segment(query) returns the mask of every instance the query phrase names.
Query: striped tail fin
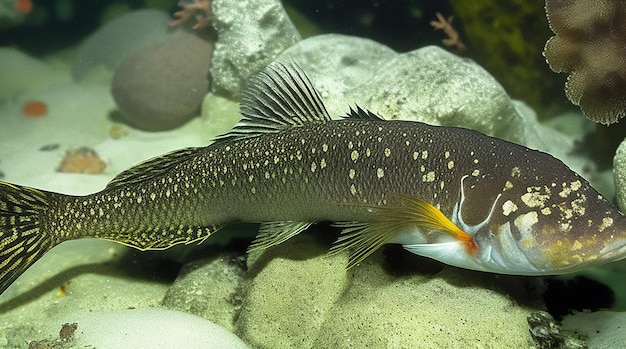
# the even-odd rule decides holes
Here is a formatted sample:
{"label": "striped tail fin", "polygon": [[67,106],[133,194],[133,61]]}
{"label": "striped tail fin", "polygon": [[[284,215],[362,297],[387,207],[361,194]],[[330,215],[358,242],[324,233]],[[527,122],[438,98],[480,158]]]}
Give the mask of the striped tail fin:
{"label": "striped tail fin", "polygon": [[49,198],[55,194],[27,187],[12,184],[0,181],[0,294],[4,292],[19,276],[52,247],[61,242],[58,238],[52,236],[42,228],[42,217],[49,205]]}

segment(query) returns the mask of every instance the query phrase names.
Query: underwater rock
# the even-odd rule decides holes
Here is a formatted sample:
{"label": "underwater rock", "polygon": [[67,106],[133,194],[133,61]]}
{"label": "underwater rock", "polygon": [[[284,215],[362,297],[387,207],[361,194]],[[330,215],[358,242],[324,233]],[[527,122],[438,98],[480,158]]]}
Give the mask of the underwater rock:
{"label": "underwater rock", "polygon": [[436,46],[428,46],[401,54],[375,68],[376,73],[371,80],[348,93],[345,99],[360,101],[362,107],[366,107],[388,119],[398,119],[420,121],[434,125],[457,126],[473,129],[492,136],[524,144],[527,140],[525,126],[504,89],[488,72],[471,60],[464,59]]}
{"label": "underwater rock", "polygon": [[77,324],[78,329],[74,335],[73,342],[73,347],[115,348],[185,348],[219,349],[223,348],[244,349],[248,348],[239,338],[225,329],[211,322],[196,316],[178,311],[158,308],[147,308],[143,309],[131,309],[102,312],[83,312],[77,315],[67,317]]}
{"label": "underwater rock", "polygon": [[148,9],[131,12],[118,17],[102,27],[88,38],[80,47],[75,55],[72,66],[72,76],[75,81],[83,81],[94,68],[103,66],[112,72],[118,67],[127,56],[142,47],[162,41],[167,37],[167,30],[170,17],[166,12]]}
{"label": "underwater rock", "polygon": [[626,212],[626,139],[624,139],[618,148],[614,157],[614,176],[616,196],[618,205],[622,212]]}
{"label": "underwater rock", "polygon": [[181,125],[197,114],[203,98],[209,89],[208,68],[213,48],[212,44],[192,34],[186,33],[180,33],[163,42],[145,47],[130,55],[119,67],[115,73],[111,87],[111,92],[121,112],[129,123],[138,128],[149,131],[159,131],[171,129]]}
{"label": "underwater rock", "polygon": [[40,91],[49,91],[51,86],[58,85],[65,85],[71,83],[71,80],[66,72],[45,61],[37,59],[17,49],[9,47],[0,47],[0,76],[2,76],[2,82],[0,85],[0,100],[5,101],[13,100],[17,96],[21,96],[27,91],[29,97],[41,98],[36,94]]}
{"label": "underwater rock", "polygon": [[338,34],[325,34],[311,37],[298,42],[280,54],[277,60],[286,63],[295,61],[304,69],[323,99],[332,118],[347,114],[349,106],[362,101],[343,98],[347,91],[368,82],[374,75],[378,73],[377,69],[380,65],[393,59],[397,54],[394,50],[373,40]]}
{"label": "underwater rock", "polygon": [[212,2],[213,19],[211,23],[217,32],[218,39],[215,45],[215,51],[210,68],[213,86],[213,90],[234,95],[239,95],[249,77],[271,62],[284,50],[300,40],[300,35],[290,20],[282,6],[281,2],[277,0],[248,0],[234,1],[222,0]]}
{"label": "underwater rock", "polygon": [[555,34],[545,44],[544,55],[552,71],[570,73],[565,86],[566,96],[574,105],[578,105],[586,116],[593,121],[606,125],[617,122],[626,115],[626,62],[623,58],[626,47],[626,27],[622,24],[626,18],[626,8],[621,1],[604,0],[591,2],[587,0],[546,0],[546,14],[551,28]]}
{"label": "underwater rock", "polygon": [[591,313],[583,312],[565,316],[562,322],[563,328],[579,333],[587,337],[587,344],[589,349],[613,348],[622,347],[626,340],[626,335],[623,330],[626,326],[626,313],[613,311],[599,311]]}
{"label": "underwater rock", "polygon": [[[327,248],[317,243],[312,236],[304,234],[293,238],[278,246],[249,256],[248,264],[250,277],[246,287],[240,312],[235,325],[237,334],[247,343],[257,348],[324,348],[314,345],[317,336],[329,334],[320,331],[344,291],[348,288],[349,278],[344,268],[348,264],[347,254],[327,256]],[[327,348],[342,346],[332,345]]]}
{"label": "underwater rock", "polygon": [[169,288],[162,301],[162,305],[167,308],[181,311],[209,319],[230,331],[234,331],[233,320],[238,309],[240,301],[236,292],[243,280],[244,274],[243,270],[237,262],[237,257],[229,254],[220,254],[213,258],[195,261],[185,265],[182,269],[173,285]]}
{"label": "underwater rock", "polygon": [[[427,348],[472,347],[479,343],[486,343],[499,348],[514,348],[531,347],[533,342],[530,336],[526,318],[532,310],[519,305],[506,294],[494,291],[492,283],[498,283],[498,276],[448,267],[434,275],[415,273],[394,276],[384,269],[383,253],[377,252],[358,266],[346,272],[347,254],[326,255],[327,246],[320,244],[311,234],[302,234],[268,250],[249,262],[251,273],[254,277],[249,283],[237,322],[237,334],[252,347],[278,348],[283,347],[316,348],[381,348],[386,347]],[[532,282],[537,279],[510,278]],[[501,279],[500,284],[512,283],[508,280]]]}
{"label": "underwater rock", "polygon": [[501,85],[487,72],[473,61],[462,58],[435,46],[428,46],[398,55],[382,44],[350,36],[331,34],[302,40],[280,55],[278,61],[295,60],[319,88],[332,114],[346,115],[350,104],[355,103],[387,119],[398,119],[420,121],[435,125],[459,126],[476,130],[490,135],[524,144],[527,140],[527,128],[532,126],[525,123]]}

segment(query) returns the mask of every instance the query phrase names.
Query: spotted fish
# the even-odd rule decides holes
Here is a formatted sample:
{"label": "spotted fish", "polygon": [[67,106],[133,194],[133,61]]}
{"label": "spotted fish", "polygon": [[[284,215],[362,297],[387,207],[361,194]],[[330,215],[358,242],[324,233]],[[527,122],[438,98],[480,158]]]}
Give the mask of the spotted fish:
{"label": "spotted fish", "polygon": [[385,243],[399,243],[412,252],[463,268],[507,274],[536,275],[565,273],[626,257],[626,219],[582,178],[560,161],[547,154],[463,128],[433,126],[411,121],[385,121],[371,112],[356,107],[340,120],[332,120],[307,76],[294,64],[273,63],[252,79],[239,108],[243,117],[235,128],[206,147],[182,149],[142,163],[119,174],[100,192],[85,196],[69,196],[0,181],[0,292],[4,290],[23,272],[53,246],[67,240],[90,237],[115,241],[142,250],[165,249],[174,245],[199,242],[231,222],[261,222],[259,234],[251,248],[266,248],[280,243],[320,221],[332,221],[344,230],[331,252],[350,251],[349,267],[353,267]]}

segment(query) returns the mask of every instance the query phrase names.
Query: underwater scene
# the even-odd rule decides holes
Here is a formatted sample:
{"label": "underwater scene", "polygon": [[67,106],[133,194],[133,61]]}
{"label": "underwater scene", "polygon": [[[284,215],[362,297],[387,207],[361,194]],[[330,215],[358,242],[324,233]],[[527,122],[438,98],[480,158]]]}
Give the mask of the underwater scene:
{"label": "underwater scene", "polygon": [[0,0],[0,348],[626,348],[626,218],[620,213],[626,209],[626,0],[469,1],[400,0],[394,1],[350,0],[129,0]]}

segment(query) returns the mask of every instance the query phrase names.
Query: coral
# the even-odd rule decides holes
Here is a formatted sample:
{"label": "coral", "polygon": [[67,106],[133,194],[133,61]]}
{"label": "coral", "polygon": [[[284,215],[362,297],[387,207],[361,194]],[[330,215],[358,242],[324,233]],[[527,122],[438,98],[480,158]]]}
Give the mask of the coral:
{"label": "coral", "polygon": [[67,151],[65,156],[58,168],[59,172],[73,173],[96,174],[102,173],[106,167],[106,165],[94,150],[84,147]]}
{"label": "coral", "polygon": [[449,16],[447,19],[439,12],[435,12],[438,19],[437,21],[431,21],[430,24],[432,26],[437,30],[443,30],[448,37],[442,40],[445,46],[455,47],[457,50],[462,51],[466,50],[465,44],[459,39],[459,35],[452,25],[453,16]]}
{"label": "coral", "polygon": [[169,27],[176,27],[189,20],[193,14],[195,15],[196,23],[191,29],[197,30],[207,28],[212,17],[211,6],[211,2],[208,0],[194,0],[191,4],[184,1],[179,1],[178,6],[182,7],[182,10],[175,12],[174,15],[177,19],[169,23]]}
{"label": "coral", "polygon": [[570,73],[565,86],[566,95],[573,104],[578,105],[586,116],[593,121],[607,125],[617,122],[626,115],[626,61],[624,57],[626,50],[626,5],[622,1],[606,0],[591,1],[583,0],[546,0],[546,12],[551,28],[556,35],[550,38],[545,45],[544,54],[552,71]]}

